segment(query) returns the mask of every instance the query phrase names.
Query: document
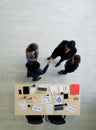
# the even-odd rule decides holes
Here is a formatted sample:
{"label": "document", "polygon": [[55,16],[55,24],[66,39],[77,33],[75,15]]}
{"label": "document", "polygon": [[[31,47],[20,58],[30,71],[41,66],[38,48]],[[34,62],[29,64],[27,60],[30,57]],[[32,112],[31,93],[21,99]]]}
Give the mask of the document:
{"label": "document", "polygon": [[63,93],[64,92],[63,85],[60,85],[60,93]]}
{"label": "document", "polygon": [[58,104],[62,104],[63,100],[63,96],[56,96],[55,104],[57,105]]}
{"label": "document", "polygon": [[27,108],[27,104],[25,100],[21,100],[19,103],[19,105],[22,110],[26,110]]}
{"label": "document", "polygon": [[64,85],[63,88],[64,93],[69,93],[69,85]]}
{"label": "document", "polygon": [[68,104],[66,108],[66,110],[67,110],[73,113],[76,112],[76,106],[75,106]]}
{"label": "document", "polygon": [[30,94],[34,94],[36,90],[35,86],[34,88],[33,86],[30,90]]}
{"label": "document", "polygon": [[49,114],[53,114],[53,105],[51,104],[47,104],[46,107],[46,113]]}
{"label": "document", "polygon": [[50,86],[50,88],[52,95],[60,93],[59,92],[57,86],[53,85],[55,86]]}
{"label": "document", "polygon": [[47,103],[51,101],[51,96],[42,96],[41,99],[42,103]]}
{"label": "document", "polygon": [[32,107],[33,112],[34,111],[41,112],[42,108],[42,106],[38,104],[33,104]]}

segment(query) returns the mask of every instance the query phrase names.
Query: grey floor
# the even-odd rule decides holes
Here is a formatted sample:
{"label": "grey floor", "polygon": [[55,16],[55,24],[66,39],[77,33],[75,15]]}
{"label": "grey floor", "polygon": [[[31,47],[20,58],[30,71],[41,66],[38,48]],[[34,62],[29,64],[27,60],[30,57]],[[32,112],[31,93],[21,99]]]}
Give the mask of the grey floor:
{"label": "grey floor", "polygon": [[[70,130],[74,129],[75,130],[96,130],[96,60],[95,59],[96,53],[96,0],[14,0],[16,1],[10,0],[0,0],[0,130],[33,130],[31,129],[38,130],[36,129],[43,130],[58,130],[56,129],[64,130],[62,129]],[[26,75],[26,71],[25,64],[26,63],[25,52],[26,47],[32,42],[38,43],[40,52],[39,59],[42,68],[46,63],[46,59],[51,53],[54,48],[64,39],[69,40],[73,39],[77,42],[78,54],[80,54],[82,58],[82,61],[78,69],[73,73],[69,74],[65,76],[61,76],[57,75],[58,71],[63,68],[64,62],[57,68],[54,67],[55,63],[60,59],[58,58],[52,62],[46,74],[42,76],[42,79],[36,83],[63,83],[61,84],[80,83],[81,85],[81,112],[80,116],[67,116],[66,120],[67,122],[66,124],[59,126],[53,125],[48,122],[47,123],[44,119],[44,123],[40,125],[29,125],[26,120],[24,116],[15,116],[14,111],[14,90],[15,84],[20,83],[27,83],[31,84],[32,82],[31,78],[27,79]]]}

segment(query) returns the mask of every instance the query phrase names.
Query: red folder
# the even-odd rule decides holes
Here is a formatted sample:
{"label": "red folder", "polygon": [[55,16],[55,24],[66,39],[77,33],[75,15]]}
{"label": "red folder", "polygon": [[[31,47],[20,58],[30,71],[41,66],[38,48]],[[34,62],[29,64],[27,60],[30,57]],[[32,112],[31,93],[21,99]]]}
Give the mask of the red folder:
{"label": "red folder", "polygon": [[71,94],[75,95],[80,93],[80,84],[72,84],[71,87]]}

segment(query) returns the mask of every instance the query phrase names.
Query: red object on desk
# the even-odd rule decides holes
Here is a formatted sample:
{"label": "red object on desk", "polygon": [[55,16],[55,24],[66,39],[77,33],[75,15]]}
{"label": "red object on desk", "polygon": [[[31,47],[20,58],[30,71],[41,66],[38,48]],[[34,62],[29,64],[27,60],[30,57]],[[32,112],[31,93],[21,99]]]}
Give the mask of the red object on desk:
{"label": "red object on desk", "polygon": [[71,94],[75,95],[80,93],[80,84],[72,84],[71,87]]}

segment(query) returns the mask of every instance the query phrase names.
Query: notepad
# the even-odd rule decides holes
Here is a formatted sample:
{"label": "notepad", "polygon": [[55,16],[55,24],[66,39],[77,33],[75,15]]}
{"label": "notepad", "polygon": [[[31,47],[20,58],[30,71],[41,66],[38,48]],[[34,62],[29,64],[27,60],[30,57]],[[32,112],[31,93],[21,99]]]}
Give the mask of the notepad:
{"label": "notepad", "polygon": [[53,85],[55,86],[50,86],[50,88],[52,95],[60,93],[59,92],[57,86]]}
{"label": "notepad", "polygon": [[41,99],[42,103],[47,103],[51,101],[51,96],[42,96]]}
{"label": "notepad", "polygon": [[71,87],[71,94],[75,95],[80,93],[80,84],[72,84]]}
{"label": "notepad", "polygon": [[33,112],[34,111],[41,112],[42,108],[42,106],[38,104],[33,104],[32,107]]}
{"label": "notepad", "polygon": [[66,110],[67,110],[73,113],[76,112],[76,106],[75,106],[68,104],[66,108]]}
{"label": "notepad", "polygon": [[19,105],[22,110],[26,110],[27,108],[27,104],[25,100],[21,100],[19,103]]}
{"label": "notepad", "polygon": [[47,104],[46,107],[46,113],[49,114],[53,114],[53,105],[51,104]]}

